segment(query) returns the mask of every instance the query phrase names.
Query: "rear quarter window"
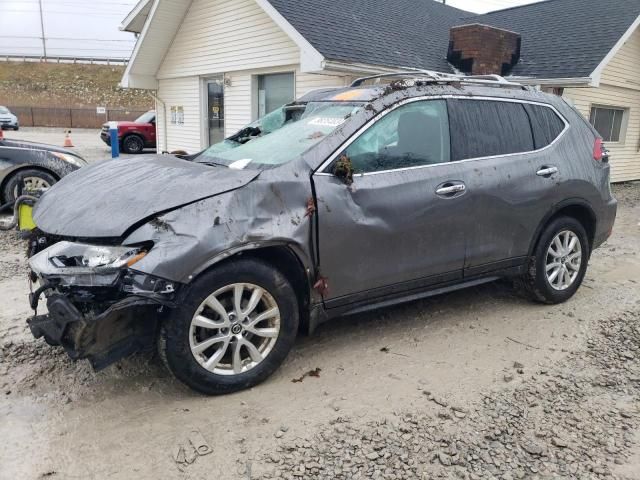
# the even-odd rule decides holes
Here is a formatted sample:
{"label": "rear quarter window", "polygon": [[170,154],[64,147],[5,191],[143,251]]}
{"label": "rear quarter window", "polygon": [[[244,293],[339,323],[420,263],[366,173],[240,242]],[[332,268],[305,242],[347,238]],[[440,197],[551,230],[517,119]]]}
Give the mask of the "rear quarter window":
{"label": "rear quarter window", "polygon": [[476,100],[454,99],[448,101],[451,136],[451,157],[453,161],[534,151],[534,140],[531,126],[527,112],[522,103],[488,100]]}
{"label": "rear quarter window", "polygon": [[546,106],[530,104],[523,104],[531,122],[534,141],[535,149],[540,149],[545,147],[552,143],[565,130],[565,122],[558,116],[554,110]]}

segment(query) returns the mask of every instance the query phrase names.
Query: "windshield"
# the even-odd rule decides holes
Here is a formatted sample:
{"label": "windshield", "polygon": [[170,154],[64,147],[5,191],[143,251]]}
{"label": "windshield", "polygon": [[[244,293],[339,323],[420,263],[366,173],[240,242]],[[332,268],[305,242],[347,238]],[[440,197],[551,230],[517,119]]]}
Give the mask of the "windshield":
{"label": "windshield", "polygon": [[233,168],[263,169],[272,168],[289,162],[319,142],[331,133],[347,119],[361,108],[361,104],[341,102],[311,102],[305,105],[288,105],[277,110],[241,130],[236,134],[220,143],[212,145],[197,158],[198,162],[224,165]]}
{"label": "windshield", "polygon": [[156,120],[155,119],[155,111],[150,111],[145,113],[136,119],[134,123],[151,123]]}
{"label": "windshield", "polygon": [[9,109],[3,106],[0,106],[0,113],[2,114],[6,114],[10,113]]}

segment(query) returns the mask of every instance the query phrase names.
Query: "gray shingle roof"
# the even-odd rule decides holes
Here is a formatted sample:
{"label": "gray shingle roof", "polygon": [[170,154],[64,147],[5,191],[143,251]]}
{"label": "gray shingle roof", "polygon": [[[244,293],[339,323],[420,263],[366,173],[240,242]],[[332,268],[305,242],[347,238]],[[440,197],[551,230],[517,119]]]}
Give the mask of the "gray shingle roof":
{"label": "gray shingle roof", "polygon": [[471,13],[429,0],[268,0],[282,16],[326,58],[340,61],[397,67],[409,67],[445,71],[451,70],[446,60],[450,27],[458,23],[460,18]]}
{"label": "gray shingle roof", "polygon": [[547,0],[542,2],[508,9],[463,19],[460,23],[481,23],[511,30],[522,35],[522,47],[520,61],[510,74],[518,76],[529,76],[541,78],[577,78],[589,76],[606,56],[633,23],[640,14],[640,0]]}
{"label": "gray shingle roof", "polygon": [[512,71],[513,75],[546,78],[578,78],[590,75],[640,14],[640,0],[549,0],[482,15],[476,15],[430,0],[268,0],[281,15],[326,58],[339,61],[396,67],[411,67],[450,72],[451,68],[446,59],[449,39],[449,30],[452,26],[470,23],[482,23],[518,32],[522,37],[521,60]]}

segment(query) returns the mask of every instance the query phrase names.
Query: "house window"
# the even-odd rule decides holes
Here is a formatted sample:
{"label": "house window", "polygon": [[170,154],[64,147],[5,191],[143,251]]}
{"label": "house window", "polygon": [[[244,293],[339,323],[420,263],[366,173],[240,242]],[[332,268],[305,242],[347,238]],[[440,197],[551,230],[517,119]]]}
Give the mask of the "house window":
{"label": "house window", "polygon": [[295,99],[294,88],[294,73],[280,73],[276,74],[258,75],[258,119],[286,104],[291,102]]}
{"label": "house window", "polygon": [[613,107],[592,107],[590,114],[590,122],[602,137],[605,142],[619,142],[623,139],[624,121],[627,110]]}

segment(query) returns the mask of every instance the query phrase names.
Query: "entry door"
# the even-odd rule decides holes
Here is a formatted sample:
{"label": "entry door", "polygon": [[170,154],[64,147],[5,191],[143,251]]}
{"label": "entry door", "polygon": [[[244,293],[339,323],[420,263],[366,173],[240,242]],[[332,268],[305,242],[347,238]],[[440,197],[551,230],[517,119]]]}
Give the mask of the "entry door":
{"label": "entry door", "polygon": [[[467,213],[472,209],[459,180],[459,165],[449,163],[450,146],[446,103],[442,101],[422,101],[402,105],[381,118],[348,146],[337,158],[348,157],[357,173],[350,187],[333,174],[325,173],[315,174],[314,179],[318,202],[320,272],[327,278],[329,287],[325,300],[328,307],[338,307],[350,303],[422,288],[426,286],[461,278],[464,261],[466,227],[474,221]],[[334,171],[330,165],[325,171]]]}
{"label": "entry door", "polygon": [[224,126],[224,94],[223,77],[206,81],[207,101],[208,141],[210,145],[220,142],[225,139]]}

